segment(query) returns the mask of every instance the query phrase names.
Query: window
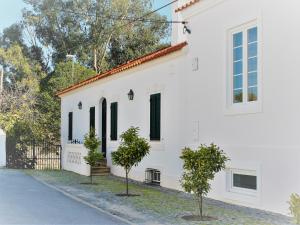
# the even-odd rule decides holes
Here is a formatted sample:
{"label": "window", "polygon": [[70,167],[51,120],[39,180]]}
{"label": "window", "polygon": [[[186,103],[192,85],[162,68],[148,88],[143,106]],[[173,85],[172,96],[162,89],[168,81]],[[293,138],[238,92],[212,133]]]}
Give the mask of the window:
{"label": "window", "polygon": [[160,140],[161,126],[161,94],[159,93],[155,94],[150,95],[150,140]]}
{"label": "window", "polygon": [[95,129],[95,107],[90,107],[90,130]]}
{"label": "window", "polygon": [[248,175],[233,173],[233,187],[242,188],[248,189],[257,190],[257,177],[252,175]]}
{"label": "window", "polygon": [[258,60],[258,30],[257,26],[247,26],[243,29],[241,29],[237,32],[232,32],[232,61],[231,65],[232,87],[232,93],[233,95],[232,100],[232,104],[249,102],[253,102],[258,100]]}
{"label": "window", "polygon": [[147,168],[145,172],[145,183],[149,184],[160,185],[161,179],[161,174],[159,170],[151,168]]}
{"label": "window", "polygon": [[117,140],[118,138],[118,134],[117,136],[118,132],[117,130],[118,126],[118,104],[117,102],[113,102],[112,104],[111,102],[111,124],[110,122],[111,126],[111,135],[110,133],[111,140]]}
{"label": "window", "polygon": [[228,171],[228,175],[227,186],[228,187],[230,192],[248,195],[256,196],[257,194],[258,186],[257,171],[255,170],[234,169],[233,169],[233,168]]}
{"label": "window", "polygon": [[71,141],[72,141],[73,137],[73,112],[69,112],[68,117],[68,140]]}

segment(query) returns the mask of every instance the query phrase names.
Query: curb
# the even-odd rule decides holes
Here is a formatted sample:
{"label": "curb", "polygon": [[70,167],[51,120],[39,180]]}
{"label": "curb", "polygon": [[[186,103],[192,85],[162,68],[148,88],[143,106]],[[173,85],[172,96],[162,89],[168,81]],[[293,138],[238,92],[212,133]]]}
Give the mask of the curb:
{"label": "curb", "polygon": [[61,193],[69,198],[70,198],[80,203],[90,207],[97,210],[98,211],[105,214],[110,216],[114,218],[130,225],[137,225],[134,223],[130,222],[130,221],[125,219],[121,217],[104,210],[92,204],[77,197],[63,190],[62,190],[55,186],[48,183],[47,183],[41,179],[34,176],[29,175],[37,181],[48,187],[57,191]]}

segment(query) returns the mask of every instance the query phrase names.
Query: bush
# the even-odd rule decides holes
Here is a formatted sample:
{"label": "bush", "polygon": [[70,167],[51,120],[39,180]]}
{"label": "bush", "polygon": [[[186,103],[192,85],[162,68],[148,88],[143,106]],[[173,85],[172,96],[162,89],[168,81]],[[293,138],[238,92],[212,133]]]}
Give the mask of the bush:
{"label": "bush", "polygon": [[290,208],[290,211],[294,218],[296,223],[299,224],[300,224],[300,197],[299,195],[294,193],[294,194],[291,195],[289,203],[290,205],[289,210]]}
{"label": "bush", "polygon": [[137,127],[131,127],[125,132],[121,134],[121,143],[117,151],[111,153],[112,157],[113,164],[118,165],[124,168],[126,175],[126,193],[127,197],[129,195],[128,186],[128,175],[130,171],[133,166],[137,166],[140,161],[148,154],[149,154],[150,146],[146,139],[139,137],[138,132],[139,128]]}
{"label": "bush", "polygon": [[181,184],[185,191],[189,192],[194,194],[198,202],[199,210],[199,214],[201,221],[203,218],[203,196],[207,195],[211,187],[209,181],[214,179],[215,174],[225,168],[225,164],[228,159],[223,151],[219,149],[216,145],[212,144],[209,146],[203,145],[199,146],[197,150],[193,150],[189,148],[184,148],[182,152],[181,158],[184,162],[183,166],[184,172],[181,180]]}
{"label": "bush", "polygon": [[89,166],[90,164],[90,173],[91,183],[93,183],[92,174],[92,167],[93,167],[100,161],[104,158],[102,153],[100,152],[99,151],[99,147],[101,144],[101,142],[97,136],[96,137],[95,131],[93,128],[89,133],[85,135],[84,140],[84,145],[89,151],[88,150],[88,155],[84,157],[84,159]]}

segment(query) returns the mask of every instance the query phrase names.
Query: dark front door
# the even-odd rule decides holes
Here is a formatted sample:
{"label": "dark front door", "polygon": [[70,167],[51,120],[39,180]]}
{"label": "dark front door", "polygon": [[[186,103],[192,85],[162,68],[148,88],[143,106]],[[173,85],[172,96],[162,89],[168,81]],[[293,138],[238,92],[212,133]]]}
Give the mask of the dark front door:
{"label": "dark front door", "polygon": [[104,155],[104,157],[106,157],[106,153],[107,137],[106,139],[107,133],[107,106],[106,99],[103,99],[102,104],[102,152]]}

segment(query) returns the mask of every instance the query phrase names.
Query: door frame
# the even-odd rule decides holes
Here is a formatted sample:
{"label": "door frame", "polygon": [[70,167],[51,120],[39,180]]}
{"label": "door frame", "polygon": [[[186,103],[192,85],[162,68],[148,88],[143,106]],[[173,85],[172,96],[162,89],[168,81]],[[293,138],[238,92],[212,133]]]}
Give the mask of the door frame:
{"label": "door frame", "polygon": [[107,102],[106,98],[102,97],[100,100],[99,105],[99,130],[101,141],[101,150],[100,150],[103,154],[106,159],[107,147]]}

